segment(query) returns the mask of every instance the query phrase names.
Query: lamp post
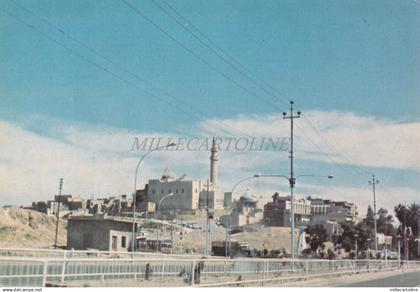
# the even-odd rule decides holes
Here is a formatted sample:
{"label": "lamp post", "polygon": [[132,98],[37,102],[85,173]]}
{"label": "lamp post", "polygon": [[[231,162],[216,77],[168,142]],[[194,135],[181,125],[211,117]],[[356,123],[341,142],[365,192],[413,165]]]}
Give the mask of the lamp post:
{"label": "lamp post", "polygon": [[367,238],[367,255],[369,261],[370,259],[370,246],[371,238]]}
{"label": "lamp post", "polygon": [[173,196],[174,194],[175,193],[170,193],[161,198],[156,208],[156,215],[158,215],[158,211],[160,210],[160,206],[163,201],[168,198]]}
{"label": "lamp post", "polygon": [[420,209],[418,209],[417,212],[417,216],[418,220],[417,225],[417,240],[416,238],[417,244],[417,255],[419,259],[420,257]]}
{"label": "lamp post", "polygon": [[291,193],[291,246],[291,256],[293,260],[295,257],[294,231],[295,227],[294,208],[294,196],[293,189],[296,183],[296,180],[301,177],[320,177],[325,178],[332,179],[335,177],[332,175],[328,175],[328,176],[309,174],[300,175],[295,177],[291,176],[290,178],[284,175],[279,174],[275,174],[263,175],[260,174],[259,177],[280,177],[284,178],[289,181]]}
{"label": "lamp post", "polygon": [[[228,251],[230,256],[231,251],[231,238],[230,234],[231,228],[231,213],[230,213],[227,224],[226,229],[226,241],[228,241],[228,244],[225,245],[225,256],[228,257]],[[233,197],[235,189],[243,182],[256,178],[260,177],[262,175],[258,174],[254,174],[254,175],[244,178],[238,181],[233,187],[231,191],[231,195],[233,199]],[[231,206],[230,210],[232,213],[232,209],[233,209]]]}
{"label": "lamp post", "polygon": [[397,237],[398,251],[398,268],[401,268],[401,243],[400,238],[401,240],[401,235],[397,235],[396,239]]}
{"label": "lamp post", "polygon": [[[288,176],[280,174],[254,174],[253,176],[247,177],[237,182],[233,188],[232,189],[232,196],[233,198],[233,193],[237,186],[243,182],[251,179],[263,177],[280,177],[286,179],[291,184],[295,185],[297,179],[301,177],[316,177],[332,179],[335,177],[333,175],[329,175],[325,176],[326,175],[305,174],[290,178]],[[291,191],[292,196],[291,197],[291,251],[292,259],[296,258],[295,257],[294,242],[294,227],[295,223],[294,216],[294,200],[293,191]],[[293,190],[293,187],[291,187],[291,190]],[[229,242],[230,244],[230,239]]]}
{"label": "lamp post", "polygon": [[137,184],[137,180],[139,168],[141,164],[146,157],[153,152],[166,148],[176,146],[176,144],[174,143],[170,143],[168,144],[163,146],[157,147],[145,153],[140,159],[137,165],[135,172],[134,183],[133,204],[133,211],[132,209],[133,214],[132,233],[132,252],[135,252],[136,246],[136,232],[135,228],[136,210],[136,202]]}
{"label": "lamp post", "polygon": [[371,186],[372,184],[373,192],[373,203],[374,211],[373,209],[374,215],[374,230],[375,236],[374,240],[375,248],[375,253],[377,252],[378,248],[377,229],[377,220],[376,201],[376,187],[375,187],[379,182],[375,177],[374,173],[372,176],[372,180],[368,182]]}
{"label": "lamp post", "polygon": [[358,243],[357,238],[358,240],[358,234],[356,234],[354,235],[355,239],[355,260],[359,259],[358,258]]}
{"label": "lamp post", "polygon": [[63,178],[60,178],[59,189],[58,203],[57,207],[56,218],[56,223],[55,238],[54,247],[56,250],[57,246],[58,231],[59,221],[59,215],[60,209],[61,197],[63,182]]}
{"label": "lamp post", "polygon": [[[162,202],[166,199],[173,196],[174,194],[175,193],[170,193],[161,198],[157,205],[156,206],[156,216],[158,215],[158,211],[161,209],[159,209]],[[159,240],[160,240],[160,236],[159,229],[157,231],[157,238],[156,247],[157,251],[160,245]],[[161,233],[163,232],[161,229]]]}

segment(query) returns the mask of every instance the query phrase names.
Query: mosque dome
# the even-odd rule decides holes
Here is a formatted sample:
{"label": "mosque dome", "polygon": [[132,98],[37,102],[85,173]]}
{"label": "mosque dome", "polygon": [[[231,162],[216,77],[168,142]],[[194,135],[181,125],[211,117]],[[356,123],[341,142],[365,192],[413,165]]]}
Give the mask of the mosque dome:
{"label": "mosque dome", "polygon": [[173,179],[174,177],[170,169],[169,168],[168,166],[164,171],[161,178],[163,180]]}
{"label": "mosque dome", "polygon": [[256,203],[258,201],[255,195],[254,195],[249,191],[251,190],[247,190],[240,198],[241,203],[242,202],[249,203]]}

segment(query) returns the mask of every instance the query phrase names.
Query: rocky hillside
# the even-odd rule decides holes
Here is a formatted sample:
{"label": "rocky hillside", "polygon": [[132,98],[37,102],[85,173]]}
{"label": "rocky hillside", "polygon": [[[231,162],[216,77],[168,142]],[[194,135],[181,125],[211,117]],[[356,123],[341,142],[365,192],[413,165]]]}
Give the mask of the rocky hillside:
{"label": "rocky hillside", "polygon": [[[43,248],[51,247],[54,243],[55,235],[56,221],[55,217],[49,216],[45,214],[30,210],[19,208],[0,208],[0,247],[10,247]],[[67,221],[60,219],[58,239],[58,245],[66,245],[66,233]]]}

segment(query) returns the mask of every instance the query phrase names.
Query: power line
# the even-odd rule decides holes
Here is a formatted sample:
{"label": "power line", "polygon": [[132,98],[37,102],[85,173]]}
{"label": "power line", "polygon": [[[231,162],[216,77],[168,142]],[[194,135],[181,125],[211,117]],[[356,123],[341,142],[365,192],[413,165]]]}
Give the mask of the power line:
{"label": "power line", "polygon": [[[324,142],[327,147],[331,148],[336,156],[341,156],[341,159],[345,160],[348,164],[347,166],[350,167],[355,170],[355,173],[360,174],[365,178],[366,174],[368,175],[372,175],[372,173],[364,170],[356,165],[342,153],[340,153],[334,144],[330,143],[328,139],[317,129],[315,125],[307,116],[303,115],[302,116],[305,121],[316,133]],[[346,165],[346,162],[342,164]]]}
{"label": "power line", "polygon": [[327,159],[332,163],[337,166],[343,170],[347,172],[348,170],[339,162],[338,162],[335,160],[328,154],[316,143],[313,140],[305,131],[302,127],[297,124],[296,126],[300,131],[306,138],[310,143],[318,149],[319,153],[323,154],[325,157]]}
{"label": "power line", "polygon": [[223,77],[234,84],[234,85],[243,90],[249,94],[259,99],[268,105],[273,107],[278,108],[275,104],[272,103],[268,100],[258,95],[254,92],[243,86],[231,77],[220,70],[214,66],[202,57],[194,52],[193,50],[189,48],[176,38],[162,28],[156,23],[137,8],[129,3],[128,1],[124,0],[119,0],[137,14],[147,21],[158,30],[165,35],[174,42],[193,56],[209,67]]}
{"label": "power line", "polygon": [[[30,24],[20,21],[32,29],[58,44],[89,63],[110,74],[116,78],[158,99],[165,103],[178,109],[184,113],[191,116],[191,113],[186,111],[174,104],[167,101],[144,89],[139,87],[131,82],[124,79],[115,73],[104,67],[92,61],[68,47],[50,37]],[[31,13],[55,28],[57,30],[64,35],[74,41],[86,48],[90,51],[127,73],[135,77],[141,81],[159,90],[158,88],[147,81],[141,78],[136,74],[128,70],[122,66],[106,57],[65,32],[60,28],[48,21],[36,15],[35,13],[31,12]],[[169,37],[178,44],[198,58],[206,64],[210,66],[218,72],[237,84],[237,82],[213,66],[180,42],[167,33],[163,30],[146,16],[129,4],[124,0],[120,0],[123,2],[155,26],[163,33]],[[321,150],[319,146],[311,139],[307,136],[305,132],[301,129],[303,133],[310,141],[313,144],[331,161],[341,167],[341,163],[337,164],[336,161],[331,159],[328,154]],[[15,1],[11,0],[16,4],[27,11],[30,11]],[[266,101],[266,100],[252,92],[252,95],[262,100]],[[279,108],[274,104],[268,103],[277,110]],[[160,90],[166,95],[174,99],[174,97]],[[270,86],[274,91],[275,88],[266,83],[266,86]],[[243,90],[249,90],[240,85],[239,85]],[[208,121],[204,121],[204,123],[209,125]],[[319,136],[322,137],[318,131]],[[223,128],[222,131],[226,131]]]}
{"label": "power line", "polygon": [[[274,92],[276,92],[284,97],[288,100],[281,100],[284,104],[288,105],[289,96],[283,92],[273,87],[265,81],[263,79],[259,78],[252,73],[250,69],[249,69],[242,63],[237,59],[230,54],[219,45],[213,40],[201,31],[200,29],[187,19],[165,0],[161,1],[167,5],[171,10],[191,27],[195,30],[205,39],[217,49],[225,58],[229,59],[240,67],[250,75],[270,89]],[[276,96],[275,95],[271,93],[272,96]],[[265,91],[268,89],[266,87]]]}
{"label": "power line", "polygon": [[[114,61],[87,45],[83,42],[67,33],[64,30],[48,20],[40,16],[26,7],[14,0],[10,0],[16,5],[55,29],[66,37],[113,65],[123,71],[133,76],[142,82],[159,91],[163,94],[177,101],[179,101],[192,107],[192,106],[176,98],[170,94],[160,89],[148,81],[142,78],[137,74],[130,71],[118,63]],[[0,8],[6,14],[39,33],[51,41],[68,50],[80,58],[101,70],[106,72],[123,82],[152,96],[169,105],[174,107],[188,115],[194,117],[192,113],[186,111],[175,104],[168,101],[124,79],[108,69],[94,62],[67,46],[51,37],[34,26],[24,21],[16,16],[5,10]],[[218,129],[226,133],[231,133],[222,128],[211,124],[199,116],[194,116],[198,119],[212,128]],[[200,110],[192,108],[198,112],[200,112]]]}
{"label": "power line", "polygon": [[[245,71],[251,75],[253,75],[249,70],[233,57],[225,52],[219,45],[208,37],[200,30],[177,11],[166,1],[162,0],[173,12],[201,35],[205,39],[217,49],[215,49],[202,40],[196,33],[187,26],[182,23],[159,4],[156,0],[151,1],[162,11],[185,30],[191,34],[194,38],[228,64],[244,77],[256,85],[265,92],[276,98],[276,96],[266,88],[267,87],[274,91],[286,96],[281,92],[263,80],[258,78],[259,81],[263,83],[266,87],[263,87],[256,81],[237,67],[241,67]],[[310,120],[304,117],[306,121],[324,143],[335,152],[336,156],[340,156],[341,160],[335,160],[328,154],[320,148],[321,147],[308,136],[303,129],[298,126],[301,130],[303,134],[326,158],[345,171],[354,170],[355,174],[365,176],[366,173],[371,175],[371,173],[359,167],[343,154],[340,154],[336,147],[327,140],[314,125]],[[266,100],[240,85],[229,76],[219,70],[205,60],[168,33],[160,27],[149,18],[131,5],[125,0],[120,0],[139,14],[172,40],[185,49],[194,56],[206,64],[233,83],[259,99],[264,101],[271,106],[278,109],[278,107],[270,102],[267,102]],[[347,165],[343,161],[347,161]],[[348,169],[343,166],[348,166]]]}
{"label": "power line", "polygon": [[[276,97],[276,96],[272,94],[272,93],[262,86],[247,74],[243,72],[232,62],[222,54],[207,44],[196,34],[187,26],[183,25],[180,21],[173,16],[165,9],[155,0],[151,0],[158,8],[160,10],[163,12],[182,28],[190,34],[199,42],[207,48],[227,64],[231,66],[234,70],[253,83],[268,94],[273,96]],[[281,101],[285,104],[287,105],[289,104],[285,101]],[[172,6],[170,6],[166,3],[170,8]],[[177,15],[181,15],[179,14],[177,13]]]}
{"label": "power line", "polygon": [[[256,81],[244,73],[233,64],[232,63],[234,62],[241,67],[251,75],[253,75],[252,72],[224,50],[215,42],[208,37],[199,29],[187,19],[178,12],[174,7],[170,5],[167,1],[163,0],[161,1],[168,7],[179,17],[189,25],[187,26],[185,25],[173,16],[165,9],[155,0],[151,1],[162,11],[180,26],[189,33],[197,40],[203,45],[209,49],[215,54],[228,64],[232,66],[235,70],[262,89],[267,93],[276,98],[276,96],[256,82]],[[337,149],[330,143],[324,137],[314,126],[305,116],[306,121],[311,127],[325,143],[327,145],[331,148],[334,148],[336,154],[339,155]],[[196,34],[189,28],[189,26],[196,30],[200,35],[214,46],[218,50],[216,50],[207,44]],[[363,173],[367,173],[360,168],[354,165],[354,163],[342,155],[349,165],[348,166],[355,169],[357,171],[361,170]],[[282,95],[287,96],[282,92],[281,92],[263,80],[262,79],[258,79],[266,86]],[[229,57],[233,62],[228,61]],[[327,155],[323,150],[322,152],[327,156]],[[313,140],[312,144],[316,144]],[[319,145],[315,147],[320,148]],[[338,162],[338,163],[343,164],[342,162]],[[228,55],[228,58],[224,57]],[[278,106],[273,106],[276,108]],[[334,163],[337,163],[335,160]],[[219,50],[220,52],[216,51]]]}
{"label": "power line", "polygon": [[181,108],[180,108],[175,104],[173,104],[166,100],[161,98],[158,96],[142,88],[131,82],[126,80],[118,75],[107,68],[93,61],[74,50],[62,43],[53,38],[39,29],[33,25],[26,22],[20,18],[13,14],[7,11],[0,7],[0,11],[1,11],[17,21],[23,24],[33,30],[37,32],[49,40],[55,43],[61,47],[69,51],[86,62],[90,64],[98,69],[111,75],[121,81],[157,99],[171,106],[176,107],[184,113],[190,115]]}

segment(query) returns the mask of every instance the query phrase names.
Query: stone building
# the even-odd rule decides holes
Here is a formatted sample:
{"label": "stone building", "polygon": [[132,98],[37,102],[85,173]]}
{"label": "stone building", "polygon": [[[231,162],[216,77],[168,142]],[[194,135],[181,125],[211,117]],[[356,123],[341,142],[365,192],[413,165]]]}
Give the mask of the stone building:
{"label": "stone building", "polygon": [[60,195],[62,196],[55,195],[54,200],[42,201],[36,202],[32,202],[30,209],[53,216],[56,216],[58,211],[58,206],[60,206],[60,211],[59,215],[62,219],[62,217],[66,217],[70,215],[81,215],[87,213],[87,208],[86,201],[77,195],[75,196],[70,194]]}
{"label": "stone building", "polygon": [[130,251],[132,243],[132,220],[125,218],[108,216],[97,214],[99,215],[81,216],[72,216],[68,219],[67,238],[67,248],[78,250],[95,249],[103,251]]}
{"label": "stone building", "polygon": [[[179,178],[175,178],[170,170],[166,168],[160,179],[153,179],[148,181],[147,188],[147,200],[156,204],[160,210],[165,210],[169,209],[174,210],[194,210],[198,209],[199,205],[200,194],[204,187],[204,183],[201,181],[196,181],[189,179],[185,174]],[[157,205],[161,202],[160,206]],[[174,194],[171,197],[170,194]]]}
{"label": "stone building", "polygon": [[257,196],[253,195],[248,189],[247,192],[241,196],[238,200],[233,203],[233,208],[231,214],[221,216],[220,219],[222,226],[229,226],[232,228],[251,224],[258,223],[263,219],[263,214],[262,210],[257,207],[258,201]]}
{"label": "stone building", "polygon": [[[283,227],[290,226],[291,218],[291,200],[289,196],[282,197],[281,198],[277,192],[272,196],[273,201],[267,203],[264,207],[264,214],[263,216],[265,225],[271,227]],[[311,208],[310,201],[303,198],[296,198],[294,203],[295,209],[295,222],[296,226],[303,225],[307,226],[309,223],[311,212]]]}
{"label": "stone building", "polygon": [[[169,168],[165,169],[160,179],[155,179],[149,180],[144,189],[137,191],[145,193],[142,199],[138,200],[138,202],[142,201],[153,202],[160,211],[170,210],[175,213],[179,211],[193,211],[207,207],[211,209],[223,209],[224,199],[224,195],[218,187],[218,153],[219,149],[214,138],[213,138],[210,160],[210,178],[209,182],[189,179],[186,174],[178,178],[173,175]],[[172,192],[173,196],[169,196]]]}
{"label": "stone building", "polygon": [[348,222],[357,223],[359,219],[358,218],[358,213],[357,208],[355,204],[343,201],[335,202],[335,201],[319,199],[311,199],[311,208],[312,220],[310,220],[316,224],[321,222],[325,222],[329,221],[334,222],[340,224],[344,222]]}

